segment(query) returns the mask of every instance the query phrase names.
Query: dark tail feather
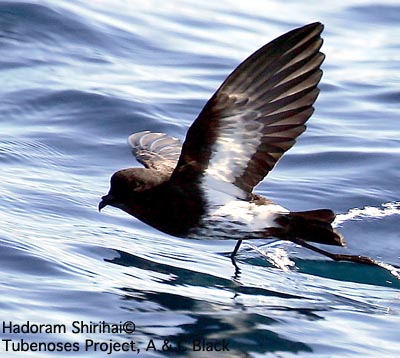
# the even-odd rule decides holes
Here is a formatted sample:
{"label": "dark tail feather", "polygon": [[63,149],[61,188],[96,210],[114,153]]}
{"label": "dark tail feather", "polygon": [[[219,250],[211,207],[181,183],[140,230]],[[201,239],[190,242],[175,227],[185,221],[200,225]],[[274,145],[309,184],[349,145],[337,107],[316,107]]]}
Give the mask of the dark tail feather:
{"label": "dark tail feather", "polygon": [[345,246],[345,240],[341,235],[332,228],[331,224],[335,218],[335,214],[329,209],[322,209],[318,210],[301,212],[291,212],[288,214],[281,214],[275,221],[282,226],[282,229],[277,229],[290,240],[290,237],[299,238],[304,240],[328,245]]}

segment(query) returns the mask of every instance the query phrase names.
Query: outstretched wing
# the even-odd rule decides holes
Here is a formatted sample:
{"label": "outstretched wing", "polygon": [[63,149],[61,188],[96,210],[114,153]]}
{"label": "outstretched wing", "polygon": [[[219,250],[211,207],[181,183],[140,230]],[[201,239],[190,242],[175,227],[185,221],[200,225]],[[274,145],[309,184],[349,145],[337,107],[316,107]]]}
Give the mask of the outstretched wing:
{"label": "outstretched wing", "polygon": [[137,160],[147,168],[154,169],[165,174],[171,174],[176,166],[181,152],[181,147],[182,145],[179,139],[167,135],[163,133],[154,133],[147,131],[139,132],[129,136],[128,141]]}
{"label": "outstretched wing", "polygon": [[323,42],[320,36],[324,26],[319,23],[313,23],[286,33],[258,50],[236,68],[207,103],[188,131],[177,167],[171,178],[181,181],[189,176],[194,181],[193,171],[198,178],[204,177],[211,182],[230,183],[248,193],[270,172],[283,154],[294,144],[296,139],[305,129],[305,123],[313,112],[313,105],[319,93],[317,86],[322,76],[321,66],[325,56],[319,51]]}

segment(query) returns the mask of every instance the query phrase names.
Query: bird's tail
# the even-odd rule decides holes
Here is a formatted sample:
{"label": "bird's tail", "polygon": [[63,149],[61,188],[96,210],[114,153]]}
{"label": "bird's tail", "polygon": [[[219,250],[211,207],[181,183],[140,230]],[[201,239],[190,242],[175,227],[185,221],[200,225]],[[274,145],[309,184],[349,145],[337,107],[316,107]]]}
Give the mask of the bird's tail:
{"label": "bird's tail", "polygon": [[300,212],[292,212],[280,215],[274,220],[282,227],[279,228],[280,234],[290,240],[290,238],[298,238],[307,241],[329,245],[341,246],[345,246],[345,240],[338,232],[333,229],[331,225],[335,218],[335,214],[329,209],[321,209],[317,210]]}

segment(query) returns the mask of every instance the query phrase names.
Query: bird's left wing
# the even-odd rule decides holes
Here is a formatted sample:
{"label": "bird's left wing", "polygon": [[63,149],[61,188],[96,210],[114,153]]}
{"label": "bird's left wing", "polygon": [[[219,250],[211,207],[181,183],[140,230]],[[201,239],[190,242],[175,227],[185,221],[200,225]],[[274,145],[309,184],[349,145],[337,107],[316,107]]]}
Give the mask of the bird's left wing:
{"label": "bird's left wing", "polygon": [[147,168],[153,169],[165,173],[171,174],[176,166],[181,152],[181,147],[182,145],[179,139],[167,135],[163,133],[154,133],[147,131],[139,132],[129,136],[128,141],[137,160]]}

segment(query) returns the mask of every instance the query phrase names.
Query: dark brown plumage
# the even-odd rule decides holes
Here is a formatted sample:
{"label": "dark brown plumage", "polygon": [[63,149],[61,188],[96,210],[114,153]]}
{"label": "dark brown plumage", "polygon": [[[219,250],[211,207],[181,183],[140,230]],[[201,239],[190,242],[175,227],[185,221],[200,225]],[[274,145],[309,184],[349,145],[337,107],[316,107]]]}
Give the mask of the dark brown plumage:
{"label": "dark brown plumage", "polygon": [[[271,236],[296,242],[312,248],[306,241],[342,246],[345,240],[331,226],[336,215],[329,209],[300,212],[292,212],[252,192],[254,187],[271,171],[285,152],[294,145],[296,139],[306,128],[305,124],[314,111],[313,105],[319,93],[317,86],[322,76],[321,65],[325,57],[320,51],[323,42],[320,36],[324,26],[319,23],[313,23],[286,33],[258,50],[237,67],[227,78],[205,106],[189,129],[183,145],[176,139],[161,133],[139,132],[130,136],[129,140],[138,161],[146,167],[120,170],[112,176],[110,192],[99,203],[99,210],[109,204],[121,209],[163,232],[177,236],[201,239],[214,238],[239,240],[231,256],[236,254],[243,239],[265,238]],[[335,259],[340,258],[320,249],[314,249]],[[345,254],[341,259],[350,259]]]}

